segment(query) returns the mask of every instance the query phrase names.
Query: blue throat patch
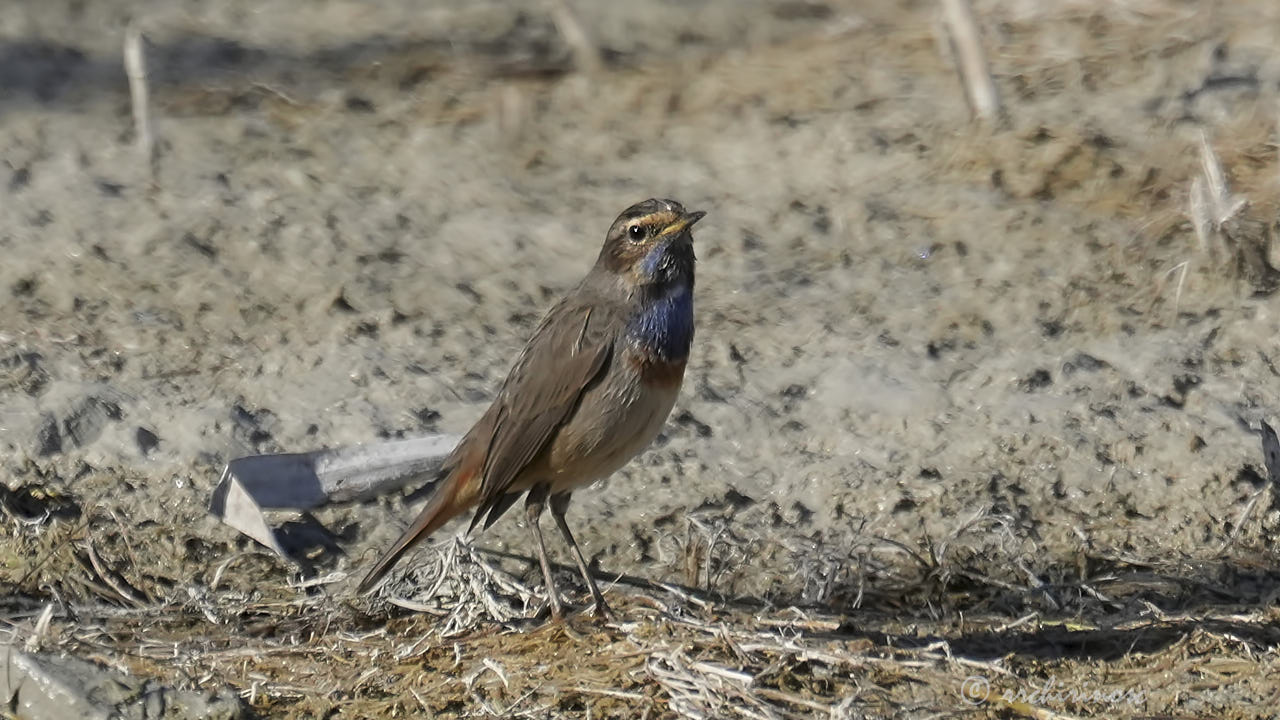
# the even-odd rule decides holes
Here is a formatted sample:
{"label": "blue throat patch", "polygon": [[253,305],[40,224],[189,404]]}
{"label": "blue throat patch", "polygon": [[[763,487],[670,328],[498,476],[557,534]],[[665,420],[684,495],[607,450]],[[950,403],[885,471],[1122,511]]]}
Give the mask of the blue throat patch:
{"label": "blue throat patch", "polygon": [[686,282],[679,282],[646,299],[629,325],[628,336],[636,341],[648,352],[665,362],[681,361],[687,358],[694,332],[693,301],[692,287]]}

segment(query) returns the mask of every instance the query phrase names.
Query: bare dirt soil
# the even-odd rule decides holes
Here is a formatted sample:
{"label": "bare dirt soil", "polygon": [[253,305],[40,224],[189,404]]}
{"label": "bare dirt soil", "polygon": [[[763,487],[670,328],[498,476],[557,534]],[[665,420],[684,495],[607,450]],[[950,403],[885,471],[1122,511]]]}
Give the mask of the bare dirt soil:
{"label": "bare dirt soil", "polygon": [[[975,2],[1005,115],[996,122],[972,122],[935,3],[843,0],[572,3],[599,62],[582,52],[554,2],[59,2],[21,4],[0,14],[0,611],[11,639],[191,689],[233,689],[249,714],[264,717],[1209,717],[1276,717],[1280,666],[1280,508],[1267,482],[1256,428],[1280,407],[1274,260],[1280,191],[1280,6],[1273,1]],[[520,518],[506,518],[467,550],[445,533],[378,597],[354,598],[353,581],[414,514],[402,497],[297,516],[286,528],[304,549],[293,564],[236,535],[205,512],[221,465],[235,457],[464,430],[477,418],[544,308],[588,270],[610,221],[626,205],[656,195],[710,212],[698,228],[697,338],[682,397],[658,443],[607,482],[577,494],[570,518],[620,617],[551,627],[539,617],[539,581]],[[155,161],[138,154],[120,48],[129,19],[146,32]],[[1207,197],[1202,139],[1222,164],[1226,189]],[[554,541],[564,587],[584,598],[565,549]]]}

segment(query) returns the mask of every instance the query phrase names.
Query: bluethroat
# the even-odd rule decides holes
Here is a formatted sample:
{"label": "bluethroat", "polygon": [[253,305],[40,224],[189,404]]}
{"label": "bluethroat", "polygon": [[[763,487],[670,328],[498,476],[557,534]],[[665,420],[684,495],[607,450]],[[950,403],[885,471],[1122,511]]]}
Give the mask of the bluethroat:
{"label": "bluethroat", "polygon": [[515,361],[494,402],[447,457],[438,482],[414,522],[369,571],[358,591],[372,590],[407,550],[456,516],[475,507],[469,531],[482,522],[487,529],[524,494],[526,515],[543,574],[552,617],[563,616],[538,519],[547,505],[590,590],[597,615],[608,609],[565,519],[573,490],[609,476],[645,448],[659,433],[678,395],[694,333],[693,300],[695,256],[690,228],[706,213],[688,212],[677,201],[650,199],[628,208],[613,222],[594,266],[579,285],[550,309]]}

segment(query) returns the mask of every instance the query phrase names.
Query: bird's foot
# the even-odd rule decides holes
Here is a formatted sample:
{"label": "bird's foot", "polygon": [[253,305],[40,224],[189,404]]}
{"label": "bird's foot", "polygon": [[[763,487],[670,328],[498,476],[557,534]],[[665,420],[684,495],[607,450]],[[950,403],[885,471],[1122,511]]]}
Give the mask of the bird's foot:
{"label": "bird's foot", "polygon": [[547,610],[549,611],[551,622],[557,624],[563,624],[565,617],[562,604],[553,592],[548,599]]}
{"label": "bird's foot", "polygon": [[591,610],[591,615],[598,620],[606,622],[617,620],[617,615],[605,600],[602,595],[597,594],[593,598],[593,606]]}

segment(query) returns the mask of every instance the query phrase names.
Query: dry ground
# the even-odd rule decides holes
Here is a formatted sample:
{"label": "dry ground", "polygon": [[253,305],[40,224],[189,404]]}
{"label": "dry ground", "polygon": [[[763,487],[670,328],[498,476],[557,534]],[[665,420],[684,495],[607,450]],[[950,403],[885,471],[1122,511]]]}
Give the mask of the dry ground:
{"label": "dry ground", "polygon": [[[597,69],[573,51],[550,3],[78,3],[28,3],[0,18],[0,612],[14,637],[189,688],[232,687],[260,717],[1260,717],[1277,715],[1279,507],[1266,481],[1255,429],[1278,408],[1274,310],[1280,7],[1271,1],[976,2],[1006,113],[997,123],[971,123],[933,2],[576,2],[576,16],[602,54]],[[711,212],[699,228],[698,340],[681,401],[657,446],[609,481],[578,496],[570,517],[620,612],[617,621],[543,625],[520,522],[507,518],[468,551],[446,538],[378,598],[352,598],[351,579],[412,515],[401,498],[289,519],[298,563],[281,561],[206,516],[219,466],[234,457],[463,429],[479,414],[541,310],[586,270],[614,214],[654,194]],[[147,32],[156,159],[138,156],[119,48],[129,17]],[[1228,198],[1201,196],[1201,138],[1221,161]]]}

